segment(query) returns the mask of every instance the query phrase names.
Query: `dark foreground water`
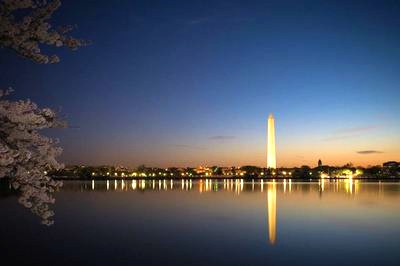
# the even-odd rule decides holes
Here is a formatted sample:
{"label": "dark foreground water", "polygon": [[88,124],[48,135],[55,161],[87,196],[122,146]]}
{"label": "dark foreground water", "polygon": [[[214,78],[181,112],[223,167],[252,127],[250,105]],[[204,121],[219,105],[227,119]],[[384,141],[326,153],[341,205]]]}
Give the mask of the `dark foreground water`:
{"label": "dark foreground water", "polygon": [[143,181],[64,181],[64,187],[56,195],[54,226],[42,226],[38,218],[17,203],[17,196],[3,191],[0,198],[0,237],[1,265],[400,265],[400,183],[367,183],[358,181],[322,182],[268,182],[235,180],[215,181],[206,180],[198,181],[165,180]]}

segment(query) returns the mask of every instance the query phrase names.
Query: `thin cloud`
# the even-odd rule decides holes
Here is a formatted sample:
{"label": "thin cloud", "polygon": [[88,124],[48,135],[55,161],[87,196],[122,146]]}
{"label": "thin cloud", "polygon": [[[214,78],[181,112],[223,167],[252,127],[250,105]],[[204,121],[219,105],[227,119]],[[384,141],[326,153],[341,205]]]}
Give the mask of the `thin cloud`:
{"label": "thin cloud", "polygon": [[203,147],[191,145],[185,144],[175,144],[171,146],[174,146],[172,147],[186,149],[201,150],[205,150],[205,148]]}
{"label": "thin cloud", "polygon": [[354,134],[356,135],[348,135],[336,136],[325,138],[324,137],[323,141],[334,141],[348,139],[355,138],[361,136],[358,134]]}
{"label": "thin cloud", "polygon": [[357,151],[358,154],[368,155],[369,154],[378,154],[383,153],[382,151],[372,150],[364,150],[362,151]]}
{"label": "thin cloud", "polygon": [[334,131],[331,137],[324,138],[323,141],[334,141],[347,139],[356,138],[362,136],[362,134],[378,129],[381,126],[377,125],[368,125],[364,126],[348,128],[344,128]]}
{"label": "thin cloud", "polygon": [[347,128],[339,129],[334,133],[351,133],[364,132],[374,130],[380,127],[377,125],[368,125],[366,126],[359,127]]}
{"label": "thin cloud", "polygon": [[235,137],[237,136],[222,135],[218,135],[216,136],[212,136],[208,138],[211,140],[229,140],[237,138]]}

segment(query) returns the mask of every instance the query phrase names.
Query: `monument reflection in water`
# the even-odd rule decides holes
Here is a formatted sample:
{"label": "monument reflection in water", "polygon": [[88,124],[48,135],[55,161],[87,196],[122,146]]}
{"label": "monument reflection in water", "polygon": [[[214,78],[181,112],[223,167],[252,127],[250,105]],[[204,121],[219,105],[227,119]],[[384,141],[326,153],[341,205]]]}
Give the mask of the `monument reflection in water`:
{"label": "monument reflection in water", "polygon": [[[165,180],[153,180],[149,181],[143,180],[133,180],[127,181],[123,180],[119,181],[115,180],[113,182],[113,189],[116,190],[127,191],[139,189],[144,190],[146,189],[146,182],[149,189],[166,190],[170,190],[174,189],[174,185],[182,190],[191,190],[193,186],[193,180],[182,179],[180,183],[171,179],[169,180],[163,179]],[[269,244],[275,244],[276,238],[276,217],[277,213],[276,206],[276,182],[267,182],[267,214],[268,234]],[[244,179],[223,179],[223,189],[229,191],[234,191],[238,194],[244,190]],[[213,191],[219,191],[221,183],[218,180],[208,179],[198,181],[199,189],[199,193]],[[104,181],[97,181],[97,187],[95,180],[91,180],[91,189],[93,190],[102,188],[104,184]],[[106,191],[110,190],[110,180],[106,180]],[[87,184],[83,184],[80,190],[88,190]],[[262,180],[260,184],[260,190],[263,191],[264,181]],[[253,192],[255,188],[255,181],[251,181]],[[284,187],[284,191],[286,191],[286,178],[283,183]],[[291,191],[291,179],[289,182],[289,188]]]}
{"label": "monument reflection in water", "polygon": [[314,182],[296,182],[291,179],[271,181],[257,179],[251,180],[236,179],[214,180],[210,179],[194,180],[117,180],[111,179],[102,181],[65,181],[63,187],[55,195],[55,224],[49,227],[41,225],[39,219],[17,203],[17,196],[4,185],[0,190],[0,207],[2,214],[0,221],[1,248],[4,260],[13,260],[16,265],[32,265],[40,263],[46,265],[87,265],[312,265],[398,265],[400,240],[400,182],[363,182],[356,180],[322,180]]}
{"label": "monument reflection in water", "polygon": [[[255,179],[245,182],[244,179],[225,179],[221,180],[209,179],[202,179],[198,180],[186,179],[178,180],[174,179],[154,180],[118,180],[113,180],[99,181],[91,180],[90,183],[87,181],[67,181],[64,190],[97,191],[121,191],[121,192],[154,190],[152,191],[176,191],[180,190],[185,191],[197,191],[200,193],[224,191],[230,192],[234,192],[235,195],[239,195],[243,192],[259,192],[267,194],[266,201],[266,213],[267,235],[268,243],[272,245],[276,244],[277,238],[277,187],[279,187],[284,194],[301,191],[314,192],[318,193],[319,197],[322,197],[323,193],[336,193],[350,195],[360,193],[360,189],[361,181],[349,179],[345,180],[335,180],[331,181],[322,179],[317,182],[298,182],[292,183],[292,179],[284,179],[280,181],[265,181],[262,179]],[[374,186],[378,186],[378,194],[382,193],[383,187],[391,183],[371,183],[365,182],[364,185],[366,191]],[[400,184],[394,183],[395,186],[400,188]]]}
{"label": "monument reflection in water", "polygon": [[268,184],[268,192],[267,190],[268,196],[268,208],[267,206],[268,214],[268,225],[269,241],[271,244],[275,244],[276,238],[276,185],[274,181],[273,184]]}

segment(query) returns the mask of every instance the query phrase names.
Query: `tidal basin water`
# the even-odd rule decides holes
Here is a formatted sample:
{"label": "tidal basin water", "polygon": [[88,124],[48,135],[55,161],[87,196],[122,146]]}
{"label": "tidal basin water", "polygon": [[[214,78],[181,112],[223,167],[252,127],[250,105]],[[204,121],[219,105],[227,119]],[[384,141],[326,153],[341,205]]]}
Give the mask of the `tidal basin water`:
{"label": "tidal basin water", "polygon": [[2,188],[0,196],[0,245],[3,262],[10,261],[7,265],[400,265],[400,182],[366,182],[354,180],[305,182],[283,181],[269,182],[257,180],[203,180],[199,181],[179,180],[151,180],[65,181],[62,189],[56,193],[55,224],[51,226],[40,225],[40,220],[27,209],[18,204],[16,195]]}

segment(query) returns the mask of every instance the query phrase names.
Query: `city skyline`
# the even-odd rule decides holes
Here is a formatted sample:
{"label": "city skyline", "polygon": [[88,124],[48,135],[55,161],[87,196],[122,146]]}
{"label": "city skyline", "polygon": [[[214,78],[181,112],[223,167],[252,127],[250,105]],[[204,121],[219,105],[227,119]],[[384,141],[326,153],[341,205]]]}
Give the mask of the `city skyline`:
{"label": "city skyline", "polygon": [[265,117],[272,111],[280,125],[276,127],[278,167],[314,166],[319,158],[328,165],[343,165],[350,162],[359,166],[378,165],[391,160],[400,161],[399,85],[400,79],[396,70],[400,68],[399,5],[390,1],[368,1],[367,5],[354,1],[274,1],[250,3],[231,1],[220,1],[207,4],[178,1],[153,3],[124,1],[114,4],[102,1],[94,5],[88,2],[64,1],[54,15],[54,27],[65,24],[77,24],[74,35],[91,41],[90,45],[73,53],[63,49],[55,49],[62,60],[53,66],[39,65],[18,56],[6,49],[0,49],[0,62],[9,62],[0,66],[1,73],[0,82],[4,88],[11,87],[15,90],[10,99],[30,99],[41,106],[56,109],[67,121],[70,128],[45,131],[52,137],[59,138],[63,152],[59,160],[66,164],[138,166],[142,164],[160,167],[210,165],[265,165]]}
{"label": "city skyline", "polygon": [[[317,156],[302,162],[307,162],[309,163],[292,164],[288,164],[284,161],[281,165],[276,164],[275,123],[274,115],[271,112],[268,116],[266,130],[266,142],[264,153],[265,154],[261,164],[252,163],[248,161],[250,163],[237,164],[201,163],[188,165],[183,163],[170,163],[167,161],[164,165],[159,165],[152,163],[147,164],[143,163],[137,164],[137,165],[117,163],[108,163],[100,164],[97,162],[94,164],[87,164],[91,166],[110,165],[128,167],[131,169],[141,165],[145,165],[151,167],[159,167],[163,168],[178,167],[197,167],[201,166],[208,167],[206,166],[237,167],[252,165],[259,167],[276,169],[274,168],[282,168],[289,167],[287,168],[300,167],[305,165],[310,167],[319,166],[320,159],[322,158]],[[383,163],[396,160],[389,157],[380,157],[383,158],[387,158],[376,163],[366,164],[358,164],[351,161],[343,160],[335,163],[331,163],[323,157],[322,160],[325,165],[340,167],[348,164],[352,164],[356,167],[370,167],[383,164]],[[376,126],[367,127],[351,128],[337,131],[340,133],[364,132],[363,131],[375,130]],[[385,152],[381,151],[369,150],[365,150],[356,152],[361,155],[381,155]],[[339,136],[325,139],[325,141],[346,139],[355,137],[350,135],[348,136]],[[214,136],[209,139],[220,140],[228,140],[235,138],[232,136]],[[75,164],[69,164],[72,165],[80,165],[80,163]],[[190,146],[186,148],[190,150]],[[205,158],[203,162],[207,161]]]}

